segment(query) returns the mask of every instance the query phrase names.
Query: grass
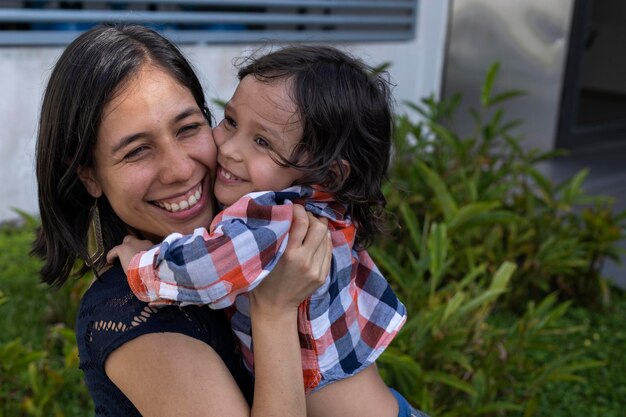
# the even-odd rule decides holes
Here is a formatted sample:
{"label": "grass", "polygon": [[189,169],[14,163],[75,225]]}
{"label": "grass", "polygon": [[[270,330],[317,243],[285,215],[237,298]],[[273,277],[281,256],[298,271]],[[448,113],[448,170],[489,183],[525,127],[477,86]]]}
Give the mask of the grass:
{"label": "grass", "polygon": [[587,328],[583,333],[567,338],[562,350],[567,351],[582,349],[588,359],[600,360],[606,363],[604,367],[580,372],[585,382],[562,381],[549,383],[547,391],[541,393],[537,417],[564,417],[575,416],[596,417],[621,417],[625,415],[626,405],[626,355],[624,354],[626,345],[626,293],[615,291],[612,305],[605,311],[596,311],[574,306],[564,318],[564,325],[584,324]]}
{"label": "grass", "polygon": [[41,262],[27,254],[34,236],[32,224],[20,227],[5,224],[0,226],[0,297],[5,300],[0,305],[0,417],[44,416],[73,417],[93,415],[93,408],[82,380],[82,373],[78,368],[78,357],[73,334],[73,329],[80,291],[85,288],[86,278],[81,281],[81,285],[70,285],[58,290],[39,283],[38,272]]}
{"label": "grass", "polygon": [[[626,344],[626,293],[615,291],[612,304],[608,310],[600,311],[574,306],[562,320],[563,328],[575,325],[586,325],[586,331],[567,336],[565,342],[559,337],[564,352],[582,349],[587,359],[603,360],[606,367],[582,371],[585,382],[573,381],[552,381],[540,396],[536,417],[561,417],[583,415],[587,417],[601,417],[623,416],[626,408],[626,356],[623,351]],[[7,301],[0,305],[0,346],[19,337],[24,345],[31,349],[46,350],[46,336],[49,326],[62,322],[69,326],[73,325],[73,312],[77,306],[68,307],[68,302],[76,304],[75,298],[69,290],[54,291],[38,282],[37,273],[40,262],[27,255],[33,236],[32,227],[19,227],[4,224],[0,229],[0,290],[7,297]],[[90,414],[87,410],[73,414],[68,410],[65,415],[69,417]],[[6,406],[0,403],[0,415]],[[51,351],[49,355],[59,355]],[[0,387],[1,392],[6,387]],[[76,409],[76,403],[71,408]]]}
{"label": "grass", "polygon": [[28,253],[33,237],[33,230],[27,227],[17,227],[8,223],[0,227],[0,289],[7,298],[7,302],[0,306],[0,344],[19,337],[34,348],[42,348],[47,326],[46,316],[47,294],[50,290],[39,283],[37,275],[40,262],[30,257]]}

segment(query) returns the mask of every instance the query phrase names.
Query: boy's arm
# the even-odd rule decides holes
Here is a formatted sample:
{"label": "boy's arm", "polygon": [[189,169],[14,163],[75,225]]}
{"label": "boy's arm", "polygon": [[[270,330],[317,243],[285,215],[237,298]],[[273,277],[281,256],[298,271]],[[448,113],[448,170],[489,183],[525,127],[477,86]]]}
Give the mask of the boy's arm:
{"label": "boy's arm", "polygon": [[154,246],[154,243],[148,240],[141,240],[131,235],[127,235],[124,239],[122,244],[115,246],[107,253],[106,257],[107,263],[112,264],[117,257],[126,275],[128,272],[128,268],[132,258],[138,253],[142,253]]}
{"label": "boy's arm", "polygon": [[197,229],[190,235],[171,234],[160,245],[134,256],[129,264],[127,275],[130,286],[139,299],[156,304],[207,304],[214,308],[223,308],[232,304],[237,295],[252,290],[272,269],[284,251],[293,215],[293,205],[288,201],[278,205],[273,198],[274,193],[263,193],[260,200],[257,195],[246,196],[219,214],[212,224],[209,231],[204,228]]}

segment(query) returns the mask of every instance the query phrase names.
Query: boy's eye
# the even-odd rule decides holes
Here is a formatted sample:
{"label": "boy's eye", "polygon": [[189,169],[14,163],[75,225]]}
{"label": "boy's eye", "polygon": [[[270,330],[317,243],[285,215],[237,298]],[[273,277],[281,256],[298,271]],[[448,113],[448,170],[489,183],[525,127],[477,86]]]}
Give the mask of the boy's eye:
{"label": "boy's eye", "polygon": [[271,146],[269,142],[263,138],[262,137],[258,137],[254,139],[255,143],[260,146],[266,148],[270,148]]}
{"label": "boy's eye", "polygon": [[229,126],[231,126],[234,128],[238,127],[237,126],[237,122],[236,124],[235,120],[230,117],[226,116],[224,119],[224,123]]}

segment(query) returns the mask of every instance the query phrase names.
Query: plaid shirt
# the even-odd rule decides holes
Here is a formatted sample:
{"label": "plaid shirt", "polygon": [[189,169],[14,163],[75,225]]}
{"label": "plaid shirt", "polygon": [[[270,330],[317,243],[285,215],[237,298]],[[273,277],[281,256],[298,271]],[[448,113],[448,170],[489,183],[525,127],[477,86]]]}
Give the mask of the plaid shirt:
{"label": "plaid shirt", "polygon": [[301,204],[316,216],[328,218],[333,250],[331,271],[324,284],[299,306],[298,321],[305,389],[307,393],[320,388],[331,382],[351,376],[371,365],[389,344],[406,320],[406,310],[366,252],[353,249],[355,229],[346,213],[346,206],[335,201],[327,194],[304,187],[292,187],[280,192],[262,192],[250,193],[217,215],[208,231],[203,228],[196,229],[192,235],[170,234],[160,245],[134,256],[128,269],[128,280],[132,290],[140,300],[156,305],[169,304],[206,304],[215,309],[235,306],[227,309],[233,330],[240,342],[246,366],[253,370],[251,329],[248,292],[255,288],[277,263],[286,247],[293,214],[293,202]]}

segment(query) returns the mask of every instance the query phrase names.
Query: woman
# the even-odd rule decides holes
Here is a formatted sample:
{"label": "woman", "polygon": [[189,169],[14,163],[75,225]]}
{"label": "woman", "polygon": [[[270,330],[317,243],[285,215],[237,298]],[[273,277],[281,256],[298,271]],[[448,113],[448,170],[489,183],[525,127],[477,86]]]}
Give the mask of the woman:
{"label": "woman", "polygon": [[329,269],[330,253],[325,224],[309,217],[299,208],[291,231],[288,252],[278,270],[252,293],[250,304],[255,351],[254,401],[250,410],[246,399],[251,397],[250,381],[233,351],[235,345],[222,312],[197,307],[153,309],[133,297],[120,265],[107,266],[103,255],[130,233],[145,239],[159,240],[173,231],[188,233],[198,227],[208,225],[216,212],[212,189],[216,168],[216,152],[202,88],[188,62],[172,44],[153,31],[139,26],[98,27],[83,34],[68,46],[54,68],[44,96],[37,145],[37,177],[42,225],[32,251],[43,258],[42,281],[61,286],[84,260],[99,276],[82,300],[77,323],[77,341],[86,383],[95,402],[96,416],[192,416],[306,415],[300,358],[296,319],[297,305],[322,283]]}

